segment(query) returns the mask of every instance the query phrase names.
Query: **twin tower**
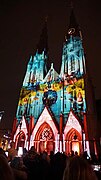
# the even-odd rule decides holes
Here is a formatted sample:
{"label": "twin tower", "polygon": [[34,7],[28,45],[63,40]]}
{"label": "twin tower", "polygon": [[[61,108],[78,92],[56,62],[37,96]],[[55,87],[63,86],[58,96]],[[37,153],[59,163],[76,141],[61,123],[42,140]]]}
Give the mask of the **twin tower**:
{"label": "twin tower", "polygon": [[47,22],[45,22],[36,51],[33,56],[31,56],[28,63],[26,72],[22,87],[21,88],[19,100],[17,109],[16,116],[14,120],[12,131],[12,138],[15,143],[16,148],[22,147],[28,149],[32,146],[35,146],[37,152],[47,151],[50,155],[50,151],[59,152],[71,153],[71,151],[77,151],[79,154],[85,151],[90,155],[93,153],[97,154],[96,137],[96,118],[93,100],[92,89],[87,76],[85,61],[84,51],[82,43],[82,34],[74,15],[73,8],[70,15],[70,21],[67,34],[66,33],[65,41],[63,44],[60,73],[56,72],[52,62],[50,69],[47,68],[48,60],[47,30]]}

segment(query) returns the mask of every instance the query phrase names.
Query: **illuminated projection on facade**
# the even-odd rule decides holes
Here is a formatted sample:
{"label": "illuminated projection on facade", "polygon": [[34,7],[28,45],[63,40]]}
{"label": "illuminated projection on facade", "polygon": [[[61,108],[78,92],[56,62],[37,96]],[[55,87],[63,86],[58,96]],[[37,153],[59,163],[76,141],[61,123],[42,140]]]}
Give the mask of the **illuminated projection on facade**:
{"label": "illuminated projection on facade", "polygon": [[[46,22],[42,32],[39,44],[34,56],[30,57],[27,67],[27,69],[21,90],[18,105],[16,116],[13,127],[13,140],[16,141],[16,148],[18,145],[18,140],[16,137],[21,134],[23,135],[23,139],[20,138],[20,145],[21,144],[28,149],[33,145],[34,145],[38,152],[45,150],[49,153],[52,149],[55,152],[60,151],[64,151],[70,153],[72,149],[77,149],[78,153],[82,152],[88,145],[82,145],[85,140],[83,137],[85,137],[84,120],[84,115],[86,112],[85,87],[84,78],[86,72],[85,67],[85,62],[84,51],[82,45],[82,41],[81,32],[75,20],[74,14],[72,10],[70,18],[70,23],[64,44],[63,45],[61,67],[60,72],[56,72],[52,62],[50,69],[47,69],[48,57],[46,42],[47,42],[47,27]],[[23,128],[23,123],[27,126]]]}

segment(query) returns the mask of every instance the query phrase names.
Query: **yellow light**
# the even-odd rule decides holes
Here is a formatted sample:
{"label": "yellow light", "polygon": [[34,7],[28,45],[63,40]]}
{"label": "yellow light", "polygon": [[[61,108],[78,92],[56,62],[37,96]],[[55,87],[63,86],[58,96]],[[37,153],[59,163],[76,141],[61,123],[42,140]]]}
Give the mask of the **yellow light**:
{"label": "yellow light", "polygon": [[75,153],[77,150],[78,154],[79,156],[80,151],[79,146],[79,142],[75,141],[73,141],[72,144],[72,149]]}

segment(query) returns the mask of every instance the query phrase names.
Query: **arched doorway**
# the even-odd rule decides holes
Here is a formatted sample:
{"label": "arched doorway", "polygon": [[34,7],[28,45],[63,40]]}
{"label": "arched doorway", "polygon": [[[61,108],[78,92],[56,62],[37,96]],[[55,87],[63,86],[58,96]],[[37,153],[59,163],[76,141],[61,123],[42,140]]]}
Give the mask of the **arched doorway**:
{"label": "arched doorway", "polygon": [[82,149],[82,139],[81,135],[76,129],[72,128],[71,128],[67,134],[66,137],[65,141],[66,145],[65,143],[66,153],[68,154],[72,152],[70,151],[74,151],[74,154],[76,151],[79,155],[81,153]]}
{"label": "arched doorway", "polygon": [[17,149],[20,147],[24,148],[25,140],[25,135],[23,131],[21,131],[17,134],[16,139]]}
{"label": "arched doorway", "polygon": [[36,148],[38,152],[41,152],[46,151],[49,155],[50,153],[50,151],[54,151],[54,137],[53,132],[50,126],[45,121],[39,128],[35,136],[34,142],[35,148]]}

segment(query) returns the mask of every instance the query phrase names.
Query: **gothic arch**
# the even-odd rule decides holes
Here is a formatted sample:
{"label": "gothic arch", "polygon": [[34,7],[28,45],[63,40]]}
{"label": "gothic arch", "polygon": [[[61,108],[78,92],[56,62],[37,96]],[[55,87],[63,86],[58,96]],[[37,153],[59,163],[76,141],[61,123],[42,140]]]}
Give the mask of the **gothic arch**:
{"label": "gothic arch", "polygon": [[18,147],[23,147],[24,149],[24,146],[26,138],[25,133],[22,131],[21,131],[16,135],[15,142],[15,146],[18,150]]}
{"label": "gothic arch", "polygon": [[39,128],[35,136],[35,140],[40,140],[41,137],[40,136],[44,131],[45,129],[50,130],[50,134],[51,132],[50,137],[51,138],[47,137],[47,138],[51,139],[52,137],[54,141],[54,137],[53,132],[49,124],[45,122],[39,127]]}
{"label": "gothic arch", "polygon": [[56,140],[57,140],[58,132],[57,128],[53,120],[46,107],[45,107],[42,113],[37,122],[35,126],[32,134],[33,140],[35,139],[35,136],[40,126],[44,123],[50,124],[49,125],[51,128],[53,132],[55,139]]}
{"label": "gothic arch", "polygon": [[71,152],[71,151],[75,151],[73,152],[77,151],[79,155],[81,153],[82,149],[82,136],[76,129],[72,128],[67,132],[65,139],[65,149],[67,153],[67,154]]}
{"label": "gothic arch", "polygon": [[35,147],[39,153],[40,152],[47,151],[49,155],[50,153],[50,151],[54,151],[54,145],[55,147],[54,143],[55,139],[54,134],[52,129],[48,123],[44,122],[43,125],[42,123],[38,130],[35,136],[34,143]]}
{"label": "gothic arch", "polygon": [[79,141],[83,140],[82,139],[81,135],[80,134],[76,129],[72,128],[71,128],[67,134],[66,136],[66,140],[72,141],[75,135],[76,135]]}

